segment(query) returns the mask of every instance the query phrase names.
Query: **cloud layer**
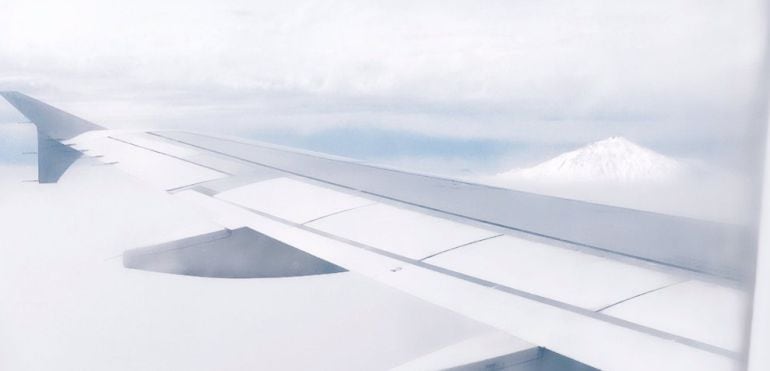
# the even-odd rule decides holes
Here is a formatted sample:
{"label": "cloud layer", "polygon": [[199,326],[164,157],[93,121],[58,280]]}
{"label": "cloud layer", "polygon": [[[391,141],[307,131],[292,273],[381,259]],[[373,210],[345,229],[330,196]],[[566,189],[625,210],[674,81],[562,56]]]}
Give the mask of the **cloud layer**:
{"label": "cloud layer", "polygon": [[410,131],[427,135],[552,143],[581,143],[613,135],[624,135],[651,147],[698,156],[729,157],[739,163],[752,156],[742,149],[756,134],[763,105],[765,10],[761,1],[745,0],[733,2],[684,0],[639,2],[503,1],[477,2],[467,1],[387,2],[296,1],[255,3],[251,1],[175,1],[159,3],[145,0],[116,4],[85,0],[67,1],[5,1],[0,19],[0,88],[20,89],[82,112],[92,119],[116,127],[181,127],[241,134],[288,129],[306,134],[337,127],[360,127]]}

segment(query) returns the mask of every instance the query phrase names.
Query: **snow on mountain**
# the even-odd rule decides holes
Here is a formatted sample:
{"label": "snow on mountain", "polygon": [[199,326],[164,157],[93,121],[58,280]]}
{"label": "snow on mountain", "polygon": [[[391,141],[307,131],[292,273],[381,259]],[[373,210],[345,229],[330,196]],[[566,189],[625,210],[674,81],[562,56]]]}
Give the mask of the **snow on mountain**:
{"label": "snow on mountain", "polygon": [[688,160],[674,159],[638,145],[622,137],[611,137],[562,154],[532,167],[513,169],[493,176],[479,177],[474,180],[490,185],[539,194],[661,213],[733,223],[746,223],[752,217],[750,181],[744,176]]}
{"label": "snow on mountain", "polygon": [[617,183],[650,182],[655,183],[668,181],[680,178],[689,171],[687,166],[679,161],[638,145],[622,137],[611,137],[563,154],[530,168],[515,169],[496,175],[502,180],[510,180],[517,179],[542,181],[577,182],[606,182]]}

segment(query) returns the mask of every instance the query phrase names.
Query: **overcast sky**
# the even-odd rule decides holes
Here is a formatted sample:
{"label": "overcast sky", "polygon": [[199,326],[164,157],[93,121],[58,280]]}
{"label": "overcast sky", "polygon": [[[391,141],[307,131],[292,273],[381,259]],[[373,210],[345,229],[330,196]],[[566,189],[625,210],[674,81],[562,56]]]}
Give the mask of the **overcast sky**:
{"label": "overcast sky", "polygon": [[[0,0],[0,89],[19,90],[48,101],[109,127],[183,128],[210,132],[274,138],[300,143],[296,133],[323,138],[339,148],[363,140],[363,157],[378,158],[376,137],[392,143],[403,143],[393,155],[411,158],[442,156],[473,160],[457,166],[517,165],[504,159],[534,160],[551,152],[618,134],[669,154],[745,165],[764,102],[763,67],[766,13],[760,0],[550,1],[385,1],[135,1],[129,2]],[[323,148],[317,141],[304,140],[305,145]]]}

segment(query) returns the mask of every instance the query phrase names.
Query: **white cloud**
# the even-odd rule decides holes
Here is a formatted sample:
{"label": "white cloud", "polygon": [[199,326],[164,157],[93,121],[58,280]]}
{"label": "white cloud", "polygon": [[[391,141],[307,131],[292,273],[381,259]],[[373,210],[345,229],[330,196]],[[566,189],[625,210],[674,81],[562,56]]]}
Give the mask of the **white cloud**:
{"label": "white cloud", "polygon": [[763,2],[752,0],[730,2],[687,0],[637,2],[508,1],[392,2],[289,1],[285,2],[219,1],[192,1],[111,3],[77,0],[65,3],[54,1],[6,1],[0,21],[0,86],[23,90],[71,106],[96,121],[119,127],[154,126],[190,127],[212,131],[245,132],[286,126],[305,132],[339,126],[370,126],[414,131],[435,135],[557,142],[581,142],[619,134],[653,146],[720,148],[739,152],[756,132],[761,83],[765,24]]}
{"label": "white cloud", "polygon": [[21,183],[35,168],[0,166],[0,225],[3,235],[0,251],[6,257],[0,261],[0,323],[3,329],[0,339],[0,370],[152,370],[337,369],[388,369],[417,357],[491,330],[473,321],[352,273],[277,279],[211,279],[124,269],[121,257],[123,251],[222,229],[193,208],[160,191],[152,190],[110,167],[80,163],[71,168],[58,184]]}

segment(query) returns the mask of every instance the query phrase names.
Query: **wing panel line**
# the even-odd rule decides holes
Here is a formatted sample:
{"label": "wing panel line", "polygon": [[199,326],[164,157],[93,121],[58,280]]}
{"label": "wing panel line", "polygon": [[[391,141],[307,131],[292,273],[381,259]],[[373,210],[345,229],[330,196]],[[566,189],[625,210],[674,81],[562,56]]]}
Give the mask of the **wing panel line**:
{"label": "wing panel line", "polygon": [[[344,238],[272,215],[221,199],[215,199],[221,202],[228,204],[280,223],[322,236],[340,242],[383,256],[439,273],[492,289],[500,291],[578,314],[608,323],[640,332],[666,340],[674,341],[697,349],[737,360],[741,359],[740,353],[693,339],[659,330],[598,312],[576,306],[514,288],[478,278],[427,263],[422,261],[409,258],[383,250],[355,241]],[[647,293],[634,296],[638,297]]]}
{"label": "wing panel line", "polygon": [[372,206],[376,204],[375,202],[367,204],[353,207],[342,210],[340,210],[321,216],[308,221],[302,223],[302,225],[308,224],[329,217],[343,213],[349,211]]}
{"label": "wing panel line", "polygon": [[473,241],[461,244],[439,252],[430,255],[419,260],[424,261],[442,254],[461,248],[481,242],[500,237],[505,235],[503,233],[483,238]]}
{"label": "wing panel line", "polygon": [[608,309],[621,304],[640,297],[645,295],[665,289],[677,285],[684,283],[688,281],[680,281],[674,282],[669,284],[643,292],[638,294],[624,299],[610,304],[603,307],[595,311],[597,312],[602,312]]}
{"label": "wing panel line", "polygon": [[121,139],[117,138],[113,136],[107,136],[107,138],[112,140],[132,146],[162,155],[182,161],[191,164],[195,165],[214,171],[218,172],[225,175],[231,176],[234,175],[222,170],[205,165],[177,156],[150,148],[146,147]]}
{"label": "wing panel line", "polygon": [[[507,230],[523,233],[534,236],[595,250],[604,253],[611,254],[641,261],[711,276],[714,273],[692,267],[672,263],[639,256],[568,239],[558,237],[508,225],[445,210],[388,196],[382,194],[361,189],[315,177],[237,156],[163,135],[155,132],[149,132],[149,134],[221,155],[288,174],[364,194],[399,203],[475,222]],[[306,157],[311,155],[304,154]]]}

